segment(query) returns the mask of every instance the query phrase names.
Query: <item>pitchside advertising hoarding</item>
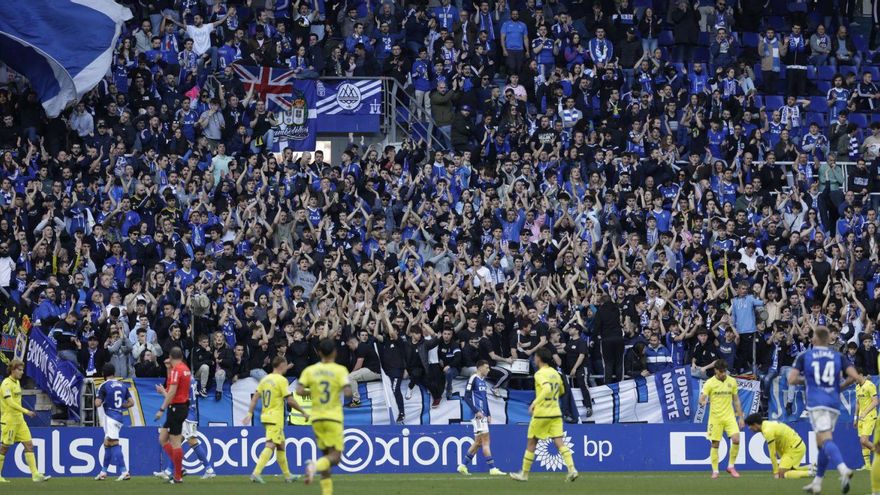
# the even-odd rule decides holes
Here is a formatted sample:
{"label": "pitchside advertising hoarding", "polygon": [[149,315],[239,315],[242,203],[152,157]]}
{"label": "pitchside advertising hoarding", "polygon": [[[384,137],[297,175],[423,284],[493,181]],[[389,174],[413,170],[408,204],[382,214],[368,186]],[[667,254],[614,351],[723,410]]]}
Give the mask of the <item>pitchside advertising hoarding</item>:
{"label": "pitchside advertising hoarding", "polygon": [[[705,438],[705,425],[673,424],[566,425],[564,441],[572,449],[579,471],[632,471],[709,470],[709,443]],[[375,426],[346,428],[343,460],[337,472],[356,474],[401,473],[454,473],[472,442],[469,424],[442,426]],[[98,428],[32,428],[39,469],[52,476],[93,476],[99,472],[103,451],[102,443],[103,431]],[[264,445],[263,430],[258,427],[212,427],[200,429],[199,438],[206,445],[214,470],[221,475],[246,475],[251,472]],[[148,476],[165,464],[157,442],[157,429],[148,427],[123,428],[120,441],[132,476]],[[526,425],[499,425],[491,428],[493,453],[497,466],[504,470],[519,470],[527,429]],[[291,470],[302,471],[307,460],[318,457],[319,453],[309,427],[288,427],[286,451]],[[744,447],[739,450],[738,467],[748,470],[769,470],[770,463],[762,434],[742,433]],[[834,435],[850,467],[859,467],[862,460],[856,432],[850,425],[840,424]],[[565,468],[561,457],[548,440],[538,444],[533,470],[562,472]],[[28,471],[21,444],[15,446],[7,457],[2,475],[9,477],[25,476]],[[814,463],[818,454],[815,437],[804,422],[793,426],[806,441],[808,449],[804,462]],[[184,466],[193,474],[202,471],[193,453],[187,451]],[[722,442],[719,454],[723,464],[728,454],[728,446]],[[479,457],[474,462],[474,471],[488,469]],[[273,459],[266,471],[270,474],[280,472]]]}

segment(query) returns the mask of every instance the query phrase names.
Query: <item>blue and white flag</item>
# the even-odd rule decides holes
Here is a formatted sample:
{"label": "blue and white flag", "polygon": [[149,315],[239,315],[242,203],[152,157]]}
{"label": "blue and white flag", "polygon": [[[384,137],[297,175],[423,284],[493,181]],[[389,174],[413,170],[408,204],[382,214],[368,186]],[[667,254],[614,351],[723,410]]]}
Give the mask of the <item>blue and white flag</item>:
{"label": "blue and white flag", "polygon": [[381,79],[353,79],[338,81],[317,81],[317,90],[318,132],[340,133],[345,132],[375,133],[380,131],[380,117],[382,113],[383,90]]}
{"label": "blue and white flag", "polygon": [[3,0],[0,4],[0,59],[12,69],[26,77],[38,95],[47,114],[54,117],[95,87],[107,73],[112,63],[113,51],[125,21],[132,17],[130,10],[110,0]]}
{"label": "blue and white flag", "polygon": [[27,355],[25,373],[32,378],[38,387],[49,395],[54,402],[67,406],[72,419],[79,419],[80,407],[80,398],[84,379],[75,363],[58,358],[55,342],[43,333],[40,328],[34,326],[28,334]]}
{"label": "blue and white flag", "polygon": [[301,80],[297,79],[290,81],[291,88],[290,93],[284,96],[291,104],[286,110],[276,111],[275,116],[279,126],[273,127],[274,139],[272,148],[274,152],[280,152],[289,147],[294,151],[314,151],[316,147],[317,123],[317,113],[315,108],[316,98],[316,80]]}

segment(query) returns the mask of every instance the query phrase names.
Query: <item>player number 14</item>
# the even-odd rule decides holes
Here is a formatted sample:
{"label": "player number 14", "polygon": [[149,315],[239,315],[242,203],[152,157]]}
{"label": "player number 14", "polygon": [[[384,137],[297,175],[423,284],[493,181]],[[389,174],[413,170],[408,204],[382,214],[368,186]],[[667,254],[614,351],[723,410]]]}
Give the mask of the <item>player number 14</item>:
{"label": "player number 14", "polygon": [[828,361],[823,364],[818,362],[811,362],[814,375],[814,380],[816,384],[829,387],[833,386],[835,381],[834,370],[834,362]]}

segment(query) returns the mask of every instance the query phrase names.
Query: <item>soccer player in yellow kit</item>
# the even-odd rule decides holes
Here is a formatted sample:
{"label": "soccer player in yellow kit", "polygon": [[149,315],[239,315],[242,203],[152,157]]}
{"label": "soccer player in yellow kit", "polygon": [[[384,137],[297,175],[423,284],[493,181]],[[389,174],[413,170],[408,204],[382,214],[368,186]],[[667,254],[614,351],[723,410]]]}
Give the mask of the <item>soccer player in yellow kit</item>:
{"label": "soccer player in yellow kit", "polygon": [[[21,406],[21,390],[20,381],[24,373],[24,364],[21,360],[15,359],[8,364],[8,372],[9,376],[0,383],[0,474],[7,453],[14,443],[19,442],[24,445],[26,461],[31,473],[33,482],[42,482],[52,478],[39,473],[34,454],[31,434],[23,416],[34,417],[35,413]],[[9,482],[0,476],[0,484]]]}
{"label": "soccer player in yellow kit", "polygon": [[857,368],[858,376],[856,383],[856,408],[854,416],[854,425],[857,429],[862,449],[864,464],[862,469],[866,470],[871,468],[871,453],[874,449],[873,439],[877,418],[877,412],[878,400],[876,387],[872,381],[866,378],[864,368]]}
{"label": "soccer player in yellow kit", "polygon": [[321,474],[320,482],[322,495],[333,495],[333,486],[330,469],[340,462],[344,444],[343,429],[343,412],[341,395],[351,396],[352,392],[346,368],[335,363],[336,349],[334,341],[330,339],[322,339],[317,348],[322,361],[304,369],[300,376],[297,386],[297,395],[312,395],[312,426],[318,447],[325,455],[315,462],[308,460],[304,482],[309,485],[313,480],[316,472]]}
{"label": "soccer player in yellow kit", "polygon": [[539,368],[534,377],[536,393],[536,397],[529,408],[529,412],[532,416],[528,430],[527,446],[520,472],[510,473],[510,477],[518,481],[527,481],[538,440],[552,439],[563,458],[568,471],[566,481],[574,481],[579,475],[575,468],[571,450],[563,443],[563,423],[559,400],[564,390],[564,386],[560,373],[548,365],[552,362],[552,355],[548,348],[540,348],[535,354],[535,362]]}
{"label": "soccer player in yellow kit", "polygon": [[250,477],[251,481],[261,484],[265,483],[261,476],[262,471],[271,459],[274,449],[277,462],[287,482],[294,482],[299,477],[291,475],[287,462],[284,430],[285,420],[285,403],[293,409],[299,411],[307,420],[309,416],[296,401],[289,390],[288,382],[284,375],[287,370],[287,362],[284,357],[278,356],[271,361],[273,372],[264,377],[260,382],[256,392],[252,397],[248,412],[242,423],[249,426],[258,401],[262,401],[261,422],[266,429],[265,446]]}
{"label": "soccer player in yellow kit", "polygon": [[[809,466],[801,464],[806,452],[806,446],[795,430],[783,423],[775,421],[764,420],[758,412],[746,417],[745,423],[751,431],[762,433],[768,446],[770,460],[774,477],[790,479],[812,477]],[[777,462],[777,453],[780,458]]]}
{"label": "soccer player in yellow kit", "polygon": [[700,405],[705,405],[708,401],[710,408],[710,414],[707,431],[707,437],[711,443],[710,457],[712,465],[712,479],[718,478],[719,472],[719,447],[720,441],[725,433],[731,440],[732,444],[729,454],[727,472],[735,478],[740,477],[734,466],[739,452],[740,434],[740,429],[744,427],[744,420],[742,408],[738,395],[736,380],[728,376],[726,362],[720,359],[715,362],[714,369],[715,375],[704,383],[700,398]]}

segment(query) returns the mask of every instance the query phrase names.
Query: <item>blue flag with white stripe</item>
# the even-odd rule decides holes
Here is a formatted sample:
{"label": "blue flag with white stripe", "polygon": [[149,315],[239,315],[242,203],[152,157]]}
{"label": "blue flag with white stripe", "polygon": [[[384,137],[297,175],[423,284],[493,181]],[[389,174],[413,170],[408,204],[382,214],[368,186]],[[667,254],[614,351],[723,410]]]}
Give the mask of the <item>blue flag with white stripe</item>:
{"label": "blue flag with white stripe", "polygon": [[132,17],[130,10],[110,0],[3,0],[0,4],[0,59],[12,69],[26,77],[38,95],[47,114],[53,118],[97,85],[108,72],[113,59],[113,49],[121,32],[123,23]]}
{"label": "blue flag with white stripe", "polygon": [[380,131],[380,117],[383,112],[382,106],[383,98],[382,79],[350,79],[348,80],[318,80],[317,85],[317,92],[318,132],[346,132],[375,133]]}

